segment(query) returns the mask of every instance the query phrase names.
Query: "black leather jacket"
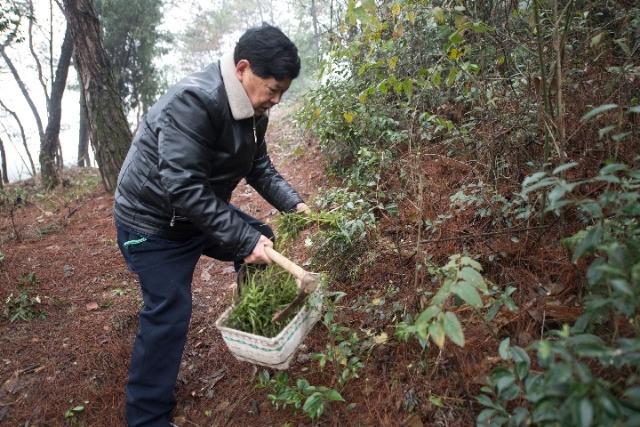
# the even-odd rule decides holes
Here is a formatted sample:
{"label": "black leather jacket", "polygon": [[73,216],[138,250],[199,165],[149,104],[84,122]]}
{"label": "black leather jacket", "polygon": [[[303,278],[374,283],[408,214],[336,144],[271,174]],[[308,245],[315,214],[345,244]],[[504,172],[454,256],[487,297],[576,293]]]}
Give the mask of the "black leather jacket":
{"label": "black leather jacket", "polygon": [[232,192],[243,177],[263,197],[280,211],[292,211],[302,199],[275,169],[267,153],[265,135],[268,122],[268,116],[238,120],[233,119],[218,62],[200,72],[190,75],[174,86],[152,107],[138,129],[120,172],[115,196],[114,213],[115,219],[124,226],[144,234],[172,240],[183,240],[205,232],[221,247],[232,250],[240,260],[249,255],[261,235],[227,207]]}

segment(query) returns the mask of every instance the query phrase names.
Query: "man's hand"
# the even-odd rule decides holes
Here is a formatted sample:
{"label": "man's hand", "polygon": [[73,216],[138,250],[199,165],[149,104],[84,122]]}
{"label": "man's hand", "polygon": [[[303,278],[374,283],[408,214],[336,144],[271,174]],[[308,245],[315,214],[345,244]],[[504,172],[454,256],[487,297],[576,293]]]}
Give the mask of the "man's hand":
{"label": "man's hand", "polygon": [[306,203],[302,202],[303,203],[298,203],[295,208],[296,212],[301,213],[307,214],[310,213],[310,209]]}
{"label": "man's hand", "polygon": [[264,250],[265,246],[273,247],[273,242],[263,235],[261,235],[258,241],[251,254],[245,258],[244,257],[244,262],[248,264],[271,264],[271,259],[267,255]]}

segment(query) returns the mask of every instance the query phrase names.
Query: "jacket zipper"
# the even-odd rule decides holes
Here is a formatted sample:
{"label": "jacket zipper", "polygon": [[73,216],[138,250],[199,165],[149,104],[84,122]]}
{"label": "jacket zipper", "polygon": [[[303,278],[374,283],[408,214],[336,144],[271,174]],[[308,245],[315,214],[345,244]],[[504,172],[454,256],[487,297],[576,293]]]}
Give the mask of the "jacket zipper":
{"label": "jacket zipper", "polygon": [[257,135],[256,126],[255,115],[253,118],[253,129],[254,141],[257,146],[258,141],[257,140]]}
{"label": "jacket zipper", "polygon": [[176,218],[175,209],[175,207],[172,211],[172,216],[170,222],[170,227],[174,227]]}

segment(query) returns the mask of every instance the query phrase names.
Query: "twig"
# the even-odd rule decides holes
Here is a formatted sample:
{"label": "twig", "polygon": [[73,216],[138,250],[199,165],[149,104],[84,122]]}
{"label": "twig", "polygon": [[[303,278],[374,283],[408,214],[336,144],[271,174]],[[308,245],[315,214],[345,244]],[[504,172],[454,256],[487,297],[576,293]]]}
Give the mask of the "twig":
{"label": "twig", "polygon": [[64,217],[65,222],[69,220],[78,210],[86,204],[86,202],[79,205],[72,209],[69,209],[69,213]]}
{"label": "twig", "polygon": [[470,238],[479,238],[492,236],[497,235],[514,233],[518,233],[535,230],[542,229],[546,229],[552,226],[548,225],[544,225],[542,226],[538,226],[519,229],[514,229],[502,230],[493,232],[477,234],[471,234],[441,239],[424,240],[420,243],[428,244],[426,243],[435,243],[448,241],[469,239]]}
{"label": "twig", "polygon": [[18,231],[16,227],[14,214],[15,208],[13,205],[10,209],[10,216],[11,222],[15,237],[16,237],[16,241],[21,242],[21,240],[22,240]]}

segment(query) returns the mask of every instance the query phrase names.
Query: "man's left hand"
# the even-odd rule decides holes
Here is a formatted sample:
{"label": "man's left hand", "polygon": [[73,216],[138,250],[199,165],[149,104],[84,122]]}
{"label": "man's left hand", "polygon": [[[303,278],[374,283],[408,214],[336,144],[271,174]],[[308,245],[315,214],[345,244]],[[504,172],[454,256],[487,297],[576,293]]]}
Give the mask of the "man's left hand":
{"label": "man's left hand", "polygon": [[301,213],[307,214],[311,211],[309,207],[306,203],[302,202],[303,203],[298,203],[295,208],[296,212]]}

